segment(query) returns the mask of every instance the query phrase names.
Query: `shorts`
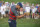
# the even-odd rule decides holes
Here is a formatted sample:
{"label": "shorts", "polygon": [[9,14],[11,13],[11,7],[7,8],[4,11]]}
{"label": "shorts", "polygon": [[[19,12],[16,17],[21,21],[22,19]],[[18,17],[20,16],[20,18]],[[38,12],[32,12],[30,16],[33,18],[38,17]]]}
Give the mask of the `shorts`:
{"label": "shorts", "polygon": [[31,14],[34,16],[35,14],[36,13]]}
{"label": "shorts", "polygon": [[8,20],[9,26],[10,27],[16,27],[16,20],[12,20],[10,19]]}
{"label": "shorts", "polygon": [[40,16],[40,11],[39,14]]}
{"label": "shorts", "polygon": [[28,12],[24,13],[27,15],[30,15],[30,13]]}
{"label": "shorts", "polygon": [[6,14],[8,14],[8,11],[5,11]]}

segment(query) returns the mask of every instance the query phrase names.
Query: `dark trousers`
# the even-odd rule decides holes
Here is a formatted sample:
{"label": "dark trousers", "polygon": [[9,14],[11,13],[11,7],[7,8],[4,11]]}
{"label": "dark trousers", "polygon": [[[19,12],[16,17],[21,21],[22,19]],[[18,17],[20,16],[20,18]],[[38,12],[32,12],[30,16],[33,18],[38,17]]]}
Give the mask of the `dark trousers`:
{"label": "dark trousers", "polygon": [[9,27],[16,27],[16,20],[10,20],[9,18],[8,23],[9,23]]}
{"label": "dark trousers", "polygon": [[0,19],[1,17],[1,11],[0,13]]}

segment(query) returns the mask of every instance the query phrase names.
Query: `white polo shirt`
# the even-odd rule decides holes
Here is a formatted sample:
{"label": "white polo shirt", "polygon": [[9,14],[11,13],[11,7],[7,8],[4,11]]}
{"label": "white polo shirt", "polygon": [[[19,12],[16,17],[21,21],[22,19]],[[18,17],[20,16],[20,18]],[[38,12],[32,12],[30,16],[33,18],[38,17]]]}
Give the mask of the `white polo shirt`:
{"label": "white polo shirt", "polygon": [[25,7],[25,12],[30,12],[30,7],[28,6],[29,7]]}

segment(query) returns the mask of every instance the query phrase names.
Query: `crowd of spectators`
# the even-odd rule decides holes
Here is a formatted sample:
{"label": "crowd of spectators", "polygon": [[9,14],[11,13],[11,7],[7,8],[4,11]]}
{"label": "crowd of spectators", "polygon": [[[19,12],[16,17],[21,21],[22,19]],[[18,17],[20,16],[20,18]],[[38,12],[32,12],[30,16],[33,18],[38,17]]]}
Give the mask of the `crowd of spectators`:
{"label": "crowd of spectators", "polygon": [[[32,4],[28,2],[24,3],[25,2],[21,2],[23,6],[20,10],[17,11],[19,15],[27,14],[23,17],[26,17],[27,19],[31,18],[36,19],[40,18],[40,4],[33,4],[35,3]],[[13,2],[11,3],[7,2],[3,3],[0,2],[0,18],[2,19],[4,17],[8,17],[8,16],[11,6],[16,5],[17,5],[18,1],[17,3]]]}

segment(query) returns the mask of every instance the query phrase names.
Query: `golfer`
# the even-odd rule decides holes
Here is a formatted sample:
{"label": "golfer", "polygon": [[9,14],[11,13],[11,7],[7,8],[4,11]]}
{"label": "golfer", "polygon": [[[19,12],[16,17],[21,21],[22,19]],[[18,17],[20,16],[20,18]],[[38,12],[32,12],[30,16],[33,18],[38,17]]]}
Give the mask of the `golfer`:
{"label": "golfer", "polygon": [[22,15],[18,16],[17,9],[18,9],[22,8],[22,4],[20,2],[15,6],[14,4],[11,8],[9,13],[9,17],[8,24],[9,22],[9,27],[16,27],[16,18],[20,18],[24,16],[25,15]]}

